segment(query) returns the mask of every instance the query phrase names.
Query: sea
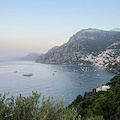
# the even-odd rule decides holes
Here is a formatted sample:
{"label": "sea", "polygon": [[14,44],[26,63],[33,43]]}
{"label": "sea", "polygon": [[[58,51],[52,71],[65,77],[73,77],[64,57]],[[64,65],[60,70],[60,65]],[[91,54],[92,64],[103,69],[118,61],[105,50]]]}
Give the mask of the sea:
{"label": "sea", "polygon": [[[110,81],[111,78],[116,75],[115,73],[111,73],[107,71],[106,71],[104,67],[93,67],[89,66],[71,65],[65,65],[49,64],[45,64],[37,63],[33,61],[3,61],[5,62],[0,62],[0,92],[2,95],[9,92],[8,97],[12,96],[12,95],[16,97],[20,94],[22,94],[22,96],[28,96],[32,95],[32,91],[35,92],[41,93],[41,98],[42,100],[43,96],[47,99],[50,96],[54,98],[54,100],[58,99],[64,99],[64,106],[68,105],[74,101],[76,97],[80,94],[83,96],[85,92],[91,92],[93,88],[95,88],[105,84]],[[23,74],[33,73],[33,76],[23,76]]]}

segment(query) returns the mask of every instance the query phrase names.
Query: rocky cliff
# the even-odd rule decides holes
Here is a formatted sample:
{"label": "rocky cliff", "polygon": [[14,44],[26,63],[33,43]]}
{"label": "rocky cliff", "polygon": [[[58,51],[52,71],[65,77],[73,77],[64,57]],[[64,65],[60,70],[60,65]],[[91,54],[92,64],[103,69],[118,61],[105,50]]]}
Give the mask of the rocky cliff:
{"label": "rocky cliff", "polygon": [[[106,59],[103,59],[107,54],[106,50],[107,51],[111,52],[113,54],[114,54],[113,52],[116,51],[115,54],[117,55],[113,55],[114,58],[119,58],[120,54],[120,52],[117,53],[118,50],[119,52],[120,50],[120,32],[116,31],[107,31],[95,29],[88,28],[90,29],[84,29],[78,32],[69,39],[67,43],[64,44],[59,47],[55,47],[55,48],[48,51],[48,52],[37,59],[37,62],[44,63],[64,64],[72,64],[89,65],[97,65],[97,63],[100,63],[100,65],[104,65]],[[111,56],[107,56],[110,57],[112,57]]]}

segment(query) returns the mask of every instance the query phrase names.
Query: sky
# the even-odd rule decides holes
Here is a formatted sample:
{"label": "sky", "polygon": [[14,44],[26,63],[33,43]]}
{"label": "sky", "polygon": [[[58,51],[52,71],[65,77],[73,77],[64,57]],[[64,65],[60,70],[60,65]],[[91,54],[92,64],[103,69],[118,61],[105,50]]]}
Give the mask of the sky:
{"label": "sky", "polygon": [[4,58],[7,56],[20,56],[31,53],[45,53],[51,48],[55,46],[59,46],[67,42],[72,35],[79,31],[83,29],[92,28],[94,28],[106,30],[110,30],[116,28],[120,28],[120,0],[0,0],[0,59]]}

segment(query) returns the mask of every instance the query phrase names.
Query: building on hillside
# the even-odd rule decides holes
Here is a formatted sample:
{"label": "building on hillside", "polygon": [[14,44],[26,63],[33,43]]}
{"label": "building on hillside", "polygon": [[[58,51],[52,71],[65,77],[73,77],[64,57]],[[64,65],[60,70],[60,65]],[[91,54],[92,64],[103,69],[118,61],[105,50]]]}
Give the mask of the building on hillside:
{"label": "building on hillside", "polygon": [[96,88],[96,92],[102,91],[106,91],[111,88],[110,87],[110,86],[103,86]]}

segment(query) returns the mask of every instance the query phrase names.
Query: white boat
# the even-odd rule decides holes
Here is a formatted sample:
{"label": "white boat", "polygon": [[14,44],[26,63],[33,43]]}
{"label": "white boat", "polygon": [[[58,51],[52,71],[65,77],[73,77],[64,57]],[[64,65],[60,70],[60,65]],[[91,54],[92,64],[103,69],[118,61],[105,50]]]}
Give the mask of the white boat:
{"label": "white boat", "polygon": [[27,74],[23,74],[23,76],[33,76],[33,74],[31,73],[25,73]]}

